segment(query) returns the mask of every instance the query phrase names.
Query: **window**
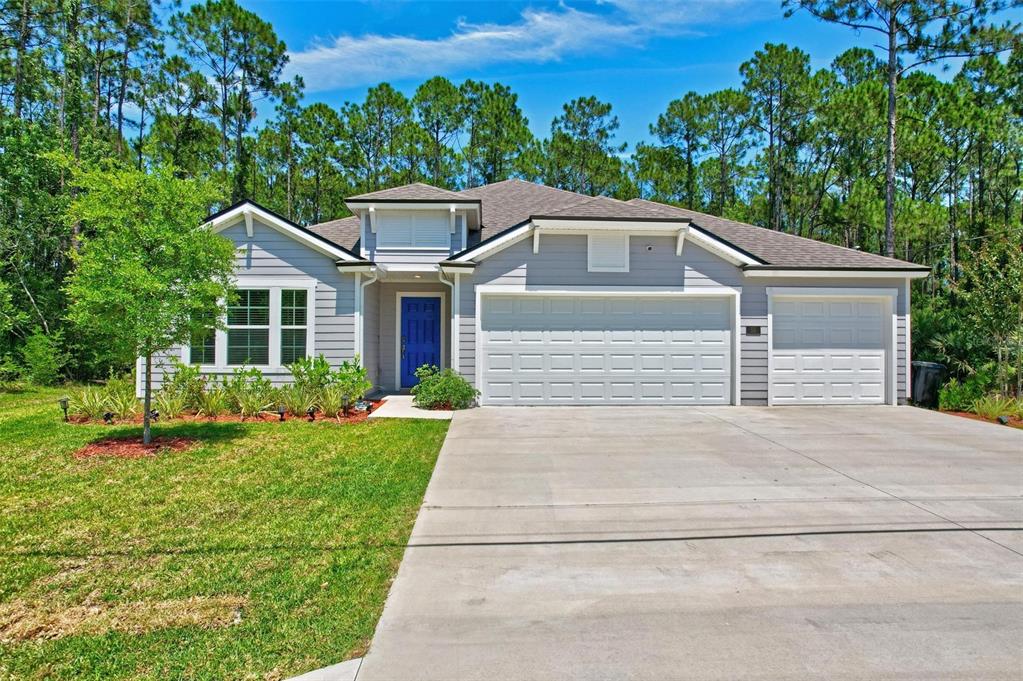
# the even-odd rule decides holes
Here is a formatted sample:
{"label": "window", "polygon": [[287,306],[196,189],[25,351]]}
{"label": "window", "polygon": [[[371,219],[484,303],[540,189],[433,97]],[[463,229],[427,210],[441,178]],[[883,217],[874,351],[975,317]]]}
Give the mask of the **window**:
{"label": "window", "polygon": [[592,233],[588,235],[588,272],[629,272],[629,234],[620,232],[611,232],[607,233]]}
{"label": "window", "polygon": [[237,291],[238,299],[228,306],[227,323],[227,365],[269,365],[270,305],[270,291],[266,289],[245,289]]}
{"label": "window", "polygon": [[391,248],[396,249],[407,248],[449,250],[451,244],[450,227],[450,219],[447,211],[378,210],[376,219],[377,225],[377,247],[382,248]]}
{"label": "window", "polygon": [[287,365],[306,355],[307,322],[308,310],[308,291],[303,289],[281,290],[281,342],[280,361],[281,365]]}
{"label": "window", "polygon": [[216,330],[212,326],[200,332],[193,333],[190,344],[190,355],[189,360],[191,364],[202,365],[215,365]]}

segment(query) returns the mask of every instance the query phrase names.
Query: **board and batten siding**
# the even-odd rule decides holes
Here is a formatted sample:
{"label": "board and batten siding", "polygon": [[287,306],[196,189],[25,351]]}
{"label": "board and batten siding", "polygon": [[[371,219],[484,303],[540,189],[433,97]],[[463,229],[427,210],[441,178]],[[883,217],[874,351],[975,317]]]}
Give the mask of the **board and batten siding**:
{"label": "board and batten siding", "polygon": [[[456,230],[451,234],[449,227],[446,232],[447,236],[446,248],[424,250],[414,249],[378,248],[378,235],[369,228],[368,217],[363,218],[362,232],[365,238],[361,246],[362,255],[368,259],[381,264],[434,264],[463,249],[462,238],[462,224],[465,219],[464,215],[459,214],[456,219]],[[434,218],[445,225],[449,224],[449,212],[447,208],[442,211],[422,211],[436,214]],[[387,209],[377,208],[378,219],[383,219]]]}
{"label": "board and batten siding", "polygon": [[[766,405],[768,376],[767,287],[898,288],[897,330],[898,402],[905,403],[906,341],[906,306],[902,279],[838,279],[795,278],[754,280],[745,277],[739,268],[693,243],[686,243],[681,256],[675,256],[675,237],[631,236],[629,273],[588,272],[586,236],[546,235],[541,237],[539,253],[532,253],[532,239],[522,240],[481,261],[471,275],[461,275],[460,293],[459,362],[456,370],[474,383],[476,364],[476,285],[588,286],[666,286],[697,290],[702,287],[741,287],[739,342],[741,346],[741,402],[748,405]],[[761,336],[747,336],[746,327],[760,326]]]}
{"label": "board and batten siding", "polygon": [[[334,366],[354,357],[354,324],[355,296],[354,275],[342,275],[337,269],[333,258],[322,254],[262,223],[256,217],[253,221],[253,236],[248,238],[243,222],[226,228],[220,234],[234,242],[237,248],[235,275],[239,284],[244,285],[247,278],[259,278],[262,282],[277,277],[282,279],[309,278],[316,280],[314,343],[312,355],[322,354]],[[154,358],[153,386],[156,390],[162,383],[164,374],[170,369],[169,355],[182,359],[182,348],[174,348]],[[264,369],[264,373],[276,386],[290,382],[290,373],[285,368],[273,369]],[[206,375],[231,375],[233,368],[207,372]]]}

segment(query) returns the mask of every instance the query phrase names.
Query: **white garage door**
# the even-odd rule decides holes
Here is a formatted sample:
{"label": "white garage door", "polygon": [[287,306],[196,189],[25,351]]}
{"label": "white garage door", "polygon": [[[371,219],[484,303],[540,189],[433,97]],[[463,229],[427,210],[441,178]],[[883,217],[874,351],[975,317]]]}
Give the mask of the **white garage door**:
{"label": "white garage door", "polygon": [[507,295],[482,296],[480,349],[482,402],[486,404],[729,404],[731,397],[731,316],[729,299],[684,297]]}
{"label": "white garage door", "polygon": [[772,400],[773,404],[879,404],[885,401],[886,344],[885,339],[885,303],[879,299],[833,298],[776,298],[772,302],[773,349]]}

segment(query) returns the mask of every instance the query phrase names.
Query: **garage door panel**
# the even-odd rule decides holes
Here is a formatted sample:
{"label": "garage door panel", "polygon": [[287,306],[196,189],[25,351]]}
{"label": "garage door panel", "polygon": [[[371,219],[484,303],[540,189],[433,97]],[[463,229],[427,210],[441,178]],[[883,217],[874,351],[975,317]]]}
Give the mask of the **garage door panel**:
{"label": "garage door panel", "polygon": [[770,379],[773,402],[777,404],[816,403],[883,403],[886,357],[884,305],[878,302],[849,299],[779,299],[772,302],[773,313],[772,328],[773,333],[772,366]]}
{"label": "garage door panel", "polygon": [[[608,297],[534,296],[485,296],[481,303],[481,343],[483,400],[489,403],[597,403],[630,404],[641,403],[720,404],[730,402],[731,368],[731,318],[729,301],[723,299],[697,298],[686,299],[636,296]],[[519,301],[527,297],[535,298],[527,306]],[[493,301],[505,301],[495,309]]]}

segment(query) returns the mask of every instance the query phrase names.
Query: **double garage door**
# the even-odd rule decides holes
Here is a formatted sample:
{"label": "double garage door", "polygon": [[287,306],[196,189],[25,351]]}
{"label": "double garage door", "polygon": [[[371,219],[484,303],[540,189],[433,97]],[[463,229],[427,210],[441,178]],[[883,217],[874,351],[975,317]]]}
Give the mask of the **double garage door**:
{"label": "double garage door", "polygon": [[730,298],[709,297],[500,294],[481,297],[479,353],[482,401],[487,404],[730,404],[732,397],[732,303]]}

